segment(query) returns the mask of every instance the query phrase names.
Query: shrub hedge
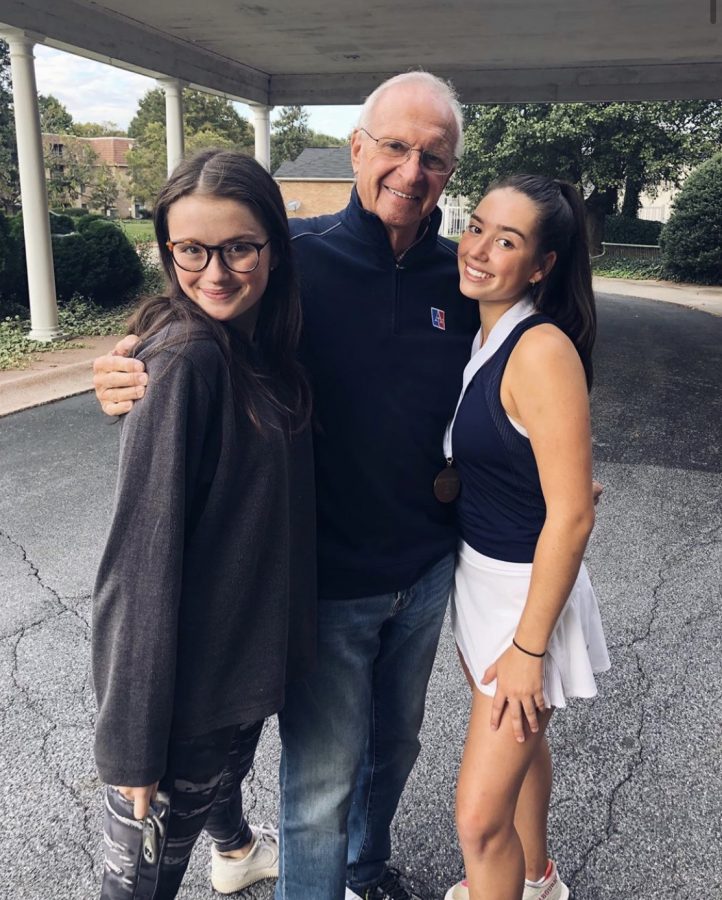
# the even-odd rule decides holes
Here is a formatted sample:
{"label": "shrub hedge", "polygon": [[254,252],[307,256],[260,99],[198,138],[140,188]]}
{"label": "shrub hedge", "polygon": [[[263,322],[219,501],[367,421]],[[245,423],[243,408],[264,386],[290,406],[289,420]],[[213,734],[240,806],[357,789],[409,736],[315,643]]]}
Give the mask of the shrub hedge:
{"label": "shrub hedge", "polygon": [[[142,286],[144,275],[143,266],[133,246],[120,228],[101,216],[85,215],[76,219],[63,215],[51,214],[50,218],[57,297],[63,303],[78,294],[102,307],[109,308],[125,303],[130,295]],[[0,300],[3,306],[13,304],[28,305],[28,293],[22,213],[7,219],[0,214]]]}
{"label": "shrub hedge", "polygon": [[605,217],[604,240],[610,243],[652,245],[658,245],[663,222],[625,217],[620,215],[609,215]]}
{"label": "shrub hedge", "polygon": [[722,285],[722,153],[718,153],[689,175],[673,203],[672,215],[662,231],[661,243],[665,277],[677,280],[703,284]]}

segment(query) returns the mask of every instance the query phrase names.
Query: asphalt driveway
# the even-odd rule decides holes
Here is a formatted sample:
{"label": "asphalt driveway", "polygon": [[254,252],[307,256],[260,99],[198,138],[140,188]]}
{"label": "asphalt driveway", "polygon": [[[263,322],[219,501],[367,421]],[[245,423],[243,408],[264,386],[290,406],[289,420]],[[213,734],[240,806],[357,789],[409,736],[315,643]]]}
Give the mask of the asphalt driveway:
{"label": "asphalt driveway", "polygon": [[[600,679],[600,696],[592,702],[576,702],[555,717],[550,730],[557,770],[551,816],[551,849],[576,900],[691,900],[722,897],[722,777],[720,766],[722,655],[721,555],[722,318],[668,304],[602,295],[594,395],[595,475],[606,487],[587,559],[600,602],[614,668]],[[81,900],[96,897],[100,874],[100,791],[91,756],[94,703],[88,676],[90,592],[110,510],[117,442],[116,427],[98,412],[89,394],[6,417],[0,421],[0,771],[4,772],[0,804],[0,899]],[[445,630],[430,688],[421,756],[402,801],[394,831],[394,861],[434,900],[462,873],[453,824],[454,780],[464,735],[468,701],[449,631]],[[246,793],[251,821],[276,820],[278,746],[274,724],[268,725]],[[210,898],[208,841],[200,840],[180,898]],[[240,895],[255,900],[270,900],[273,886],[266,882]]]}

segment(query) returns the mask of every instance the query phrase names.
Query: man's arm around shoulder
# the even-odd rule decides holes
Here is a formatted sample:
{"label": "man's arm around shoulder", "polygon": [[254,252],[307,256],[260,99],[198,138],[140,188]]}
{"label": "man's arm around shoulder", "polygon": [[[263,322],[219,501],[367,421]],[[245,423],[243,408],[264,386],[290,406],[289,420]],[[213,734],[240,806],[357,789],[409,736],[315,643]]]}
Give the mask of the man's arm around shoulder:
{"label": "man's arm around shoulder", "polygon": [[148,379],[143,362],[129,356],[140,339],[134,335],[127,335],[117,343],[111,353],[95,359],[93,366],[94,376],[93,381],[96,397],[104,413],[110,416],[122,415],[130,411],[134,402],[144,396]]}

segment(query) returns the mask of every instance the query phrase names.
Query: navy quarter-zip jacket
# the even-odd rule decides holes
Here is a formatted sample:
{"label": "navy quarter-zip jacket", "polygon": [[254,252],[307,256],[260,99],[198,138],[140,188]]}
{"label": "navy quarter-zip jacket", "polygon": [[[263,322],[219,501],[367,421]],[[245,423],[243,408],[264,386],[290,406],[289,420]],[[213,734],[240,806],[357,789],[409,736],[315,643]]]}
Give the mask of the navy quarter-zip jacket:
{"label": "navy quarter-zip jacket", "polygon": [[433,495],[433,480],[444,465],[442,435],[458,398],[462,375],[479,322],[477,304],[459,294],[455,243],[437,236],[442,213],[435,209],[422,236],[398,261],[394,255],[381,219],[361,207],[355,188],[348,206],[338,213],[312,219],[294,219],[290,221],[300,275],[304,322],[300,353],[312,380],[317,427],[314,437],[318,511],[319,594],[323,599],[350,599],[405,590],[457,545],[453,505],[442,505]]}

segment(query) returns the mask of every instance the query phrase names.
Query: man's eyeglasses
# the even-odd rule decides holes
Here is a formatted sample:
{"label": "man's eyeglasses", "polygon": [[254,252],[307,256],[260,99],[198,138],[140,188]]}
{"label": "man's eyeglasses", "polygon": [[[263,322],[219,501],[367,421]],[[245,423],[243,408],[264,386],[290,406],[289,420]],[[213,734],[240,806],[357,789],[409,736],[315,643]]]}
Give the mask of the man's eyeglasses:
{"label": "man's eyeglasses", "polygon": [[420,156],[420,166],[429,172],[440,175],[449,174],[454,168],[458,161],[456,157],[451,157],[423,149],[412,147],[406,142],[399,139],[388,137],[376,138],[364,128],[358,128],[376,143],[378,152],[385,157],[400,164],[408,160],[412,152],[418,152]]}
{"label": "man's eyeglasses", "polygon": [[259,244],[251,242],[232,241],[221,245],[206,245],[197,241],[166,242],[166,246],[171,253],[174,261],[181,269],[191,272],[199,272],[205,269],[209,264],[214,251],[218,251],[221,261],[226,268],[233,272],[240,273],[249,273],[256,269],[260,260],[260,252],[270,243],[270,237],[265,243]]}

